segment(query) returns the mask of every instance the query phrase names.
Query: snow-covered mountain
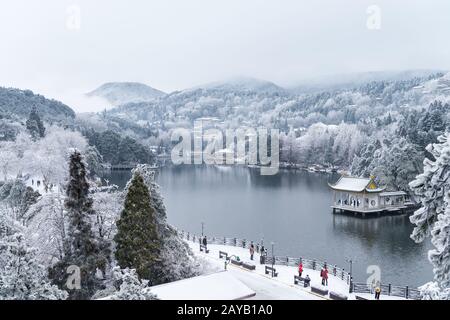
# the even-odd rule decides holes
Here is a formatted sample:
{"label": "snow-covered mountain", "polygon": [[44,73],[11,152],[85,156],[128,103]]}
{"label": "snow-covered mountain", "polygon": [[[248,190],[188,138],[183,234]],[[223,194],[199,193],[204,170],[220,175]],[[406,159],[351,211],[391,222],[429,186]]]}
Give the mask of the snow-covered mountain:
{"label": "snow-covered mountain", "polygon": [[415,78],[425,78],[442,71],[438,70],[427,70],[414,70],[392,71],[378,71],[370,72],[352,73],[318,77],[301,81],[290,88],[291,91],[297,93],[308,93],[322,91],[327,91],[347,89],[354,88],[375,81],[398,81],[409,80]]}
{"label": "snow-covered mountain", "polygon": [[436,79],[432,79],[429,81],[420,86],[415,87],[416,90],[423,93],[424,94],[447,94],[447,96],[450,92],[450,72],[441,77]]}
{"label": "snow-covered mountain", "polygon": [[272,93],[278,92],[281,93],[285,92],[285,89],[279,86],[272,82],[264,80],[248,77],[235,77],[222,81],[212,82],[192,88],[191,90],[200,89],[206,89],[208,90],[215,89],[224,91],[241,92]]}
{"label": "snow-covered mountain", "polygon": [[141,102],[150,101],[154,99],[165,95],[165,93],[161,91],[141,83],[131,82],[113,82],[109,83],[106,83],[101,86],[93,91],[86,94],[89,97],[98,97],[103,98],[108,101],[111,105],[116,106],[128,103]]}
{"label": "snow-covered mountain", "polygon": [[17,117],[20,119],[24,119],[28,117],[32,108],[36,107],[43,120],[48,121],[65,121],[75,118],[75,112],[68,106],[56,100],[48,99],[41,95],[33,93],[31,90],[23,90],[12,88],[6,88],[0,87],[0,118],[3,116],[7,116]]}

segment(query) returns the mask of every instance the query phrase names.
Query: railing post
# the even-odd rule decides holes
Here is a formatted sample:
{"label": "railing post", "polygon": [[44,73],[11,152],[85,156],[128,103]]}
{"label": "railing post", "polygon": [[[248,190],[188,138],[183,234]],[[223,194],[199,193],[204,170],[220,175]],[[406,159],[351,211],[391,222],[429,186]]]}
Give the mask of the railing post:
{"label": "railing post", "polygon": [[405,298],[408,299],[409,297],[409,291],[408,293],[409,289],[407,285],[406,287],[405,294]]}
{"label": "railing post", "polygon": [[288,267],[289,263],[289,257],[286,256],[286,264]]}
{"label": "railing post", "polygon": [[336,265],[334,265],[333,270],[333,275],[336,276]]}
{"label": "railing post", "polygon": [[389,282],[388,289],[388,294],[390,297],[391,293],[391,285]]}
{"label": "railing post", "polygon": [[344,277],[345,269],[342,269],[341,274],[341,280],[344,280]]}
{"label": "railing post", "polygon": [[234,246],[237,246],[237,240],[238,239],[234,238]]}

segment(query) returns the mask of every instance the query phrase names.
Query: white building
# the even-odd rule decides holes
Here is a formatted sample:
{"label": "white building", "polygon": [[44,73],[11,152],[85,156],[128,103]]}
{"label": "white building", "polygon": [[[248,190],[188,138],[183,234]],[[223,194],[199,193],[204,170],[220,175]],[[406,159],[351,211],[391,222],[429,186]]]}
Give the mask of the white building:
{"label": "white building", "polygon": [[403,213],[403,210],[408,208],[407,195],[405,191],[386,192],[384,188],[377,186],[373,177],[369,178],[363,178],[342,176],[334,185],[328,184],[333,191],[333,212],[340,211],[346,211],[355,213],[361,213],[364,217],[366,213],[380,213],[384,211],[393,212],[399,211]]}

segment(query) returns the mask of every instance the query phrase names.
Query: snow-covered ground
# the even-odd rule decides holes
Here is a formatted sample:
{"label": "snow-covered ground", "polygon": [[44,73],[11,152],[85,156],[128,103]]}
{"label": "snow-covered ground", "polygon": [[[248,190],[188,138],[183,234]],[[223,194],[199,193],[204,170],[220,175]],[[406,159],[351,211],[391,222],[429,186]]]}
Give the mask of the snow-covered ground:
{"label": "snow-covered ground", "polygon": [[165,300],[235,300],[248,298],[254,296],[255,292],[252,290],[241,281],[232,275],[231,272],[222,270],[214,273],[181,280],[168,283],[151,287],[151,292],[157,295],[158,299]]}
{"label": "snow-covered ground", "polygon": [[[241,261],[255,265],[256,269],[251,271],[242,267],[231,264],[227,264],[227,270],[235,277],[251,289],[257,293],[252,299],[285,300],[322,300],[330,299],[329,296],[324,296],[311,292],[311,288],[305,288],[294,284],[294,275],[298,274],[297,267],[274,265],[279,275],[273,278],[269,275],[265,275],[265,270],[264,265],[259,264],[259,254],[255,253],[253,262],[250,259],[249,249],[231,246],[208,244],[209,253],[200,252],[198,243],[187,241],[194,253],[205,261],[211,264],[212,268],[220,268],[224,269],[225,259],[219,259],[219,251],[227,252],[229,256],[234,255],[239,257]],[[329,274],[328,285],[327,290],[346,295],[350,301],[356,299],[356,295],[371,300],[375,298],[370,294],[349,294],[349,285],[344,281],[339,278]],[[311,279],[311,285],[318,287],[321,286],[320,270],[304,269],[302,277],[308,275]],[[402,298],[382,295],[379,299],[386,300],[402,299]]]}

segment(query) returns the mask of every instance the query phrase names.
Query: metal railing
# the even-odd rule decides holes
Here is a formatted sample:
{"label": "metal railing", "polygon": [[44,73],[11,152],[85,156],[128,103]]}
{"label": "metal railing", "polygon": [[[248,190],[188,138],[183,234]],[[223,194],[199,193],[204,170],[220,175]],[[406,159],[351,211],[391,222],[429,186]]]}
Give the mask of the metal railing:
{"label": "metal railing", "polygon": [[[275,256],[266,256],[265,260],[265,264],[270,265],[272,264],[297,267],[301,260],[304,268],[315,270],[319,270],[323,267],[328,267],[329,273],[342,280],[351,288],[352,279],[351,274],[344,269],[320,260],[301,257]],[[250,240],[237,238],[219,237],[211,237],[207,236],[207,240],[208,244],[212,244],[232,246],[244,248],[249,248],[252,242],[259,254],[260,244]],[[196,243],[200,243],[201,236],[182,231],[177,232],[185,239]]]}
{"label": "metal railing", "polygon": [[[270,265],[279,265],[297,267],[301,260],[304,268],[315,270],[319,270],[323,267],[327,267],[330,273],[334,276],[346,282],[349,287],[349,293],[365,293],[374,294],[374,287],[370,286],[365,283],[359,283],[352,280],[351,274],[344,269],[320,260],[301,257],[275,256],[266,256],[265,260],[265,264]],[[421,299],[419,290],[405,286],[400,286],[389,284],[380,284],[381,294],[384,295],[402,297],[408,299]],[[249,240],[239,238],[219,237],[211,237],[207,236],[207,242],[210,244],[214,244],[232,246],[244,248],[249,248],[253,243],[259,253],[260,243]],[[181,236],[186,240],[199,243],[201,237],[183,231],[178,231]]]}
{"label": "metal railing", "polygon": [[[381,290],[380,294],[384,295],[402,297],[406,299],[410,299],[417,300],[421,299],[420,292],[419,290],[405,286],[400,286],[389,284],[381,284],[379,286]],[[361,283],[353,282],[352,284],[351,291],[355,293],[365,293],[374,294],[375,290],[375,286],[369,285],[366,283]]]}

